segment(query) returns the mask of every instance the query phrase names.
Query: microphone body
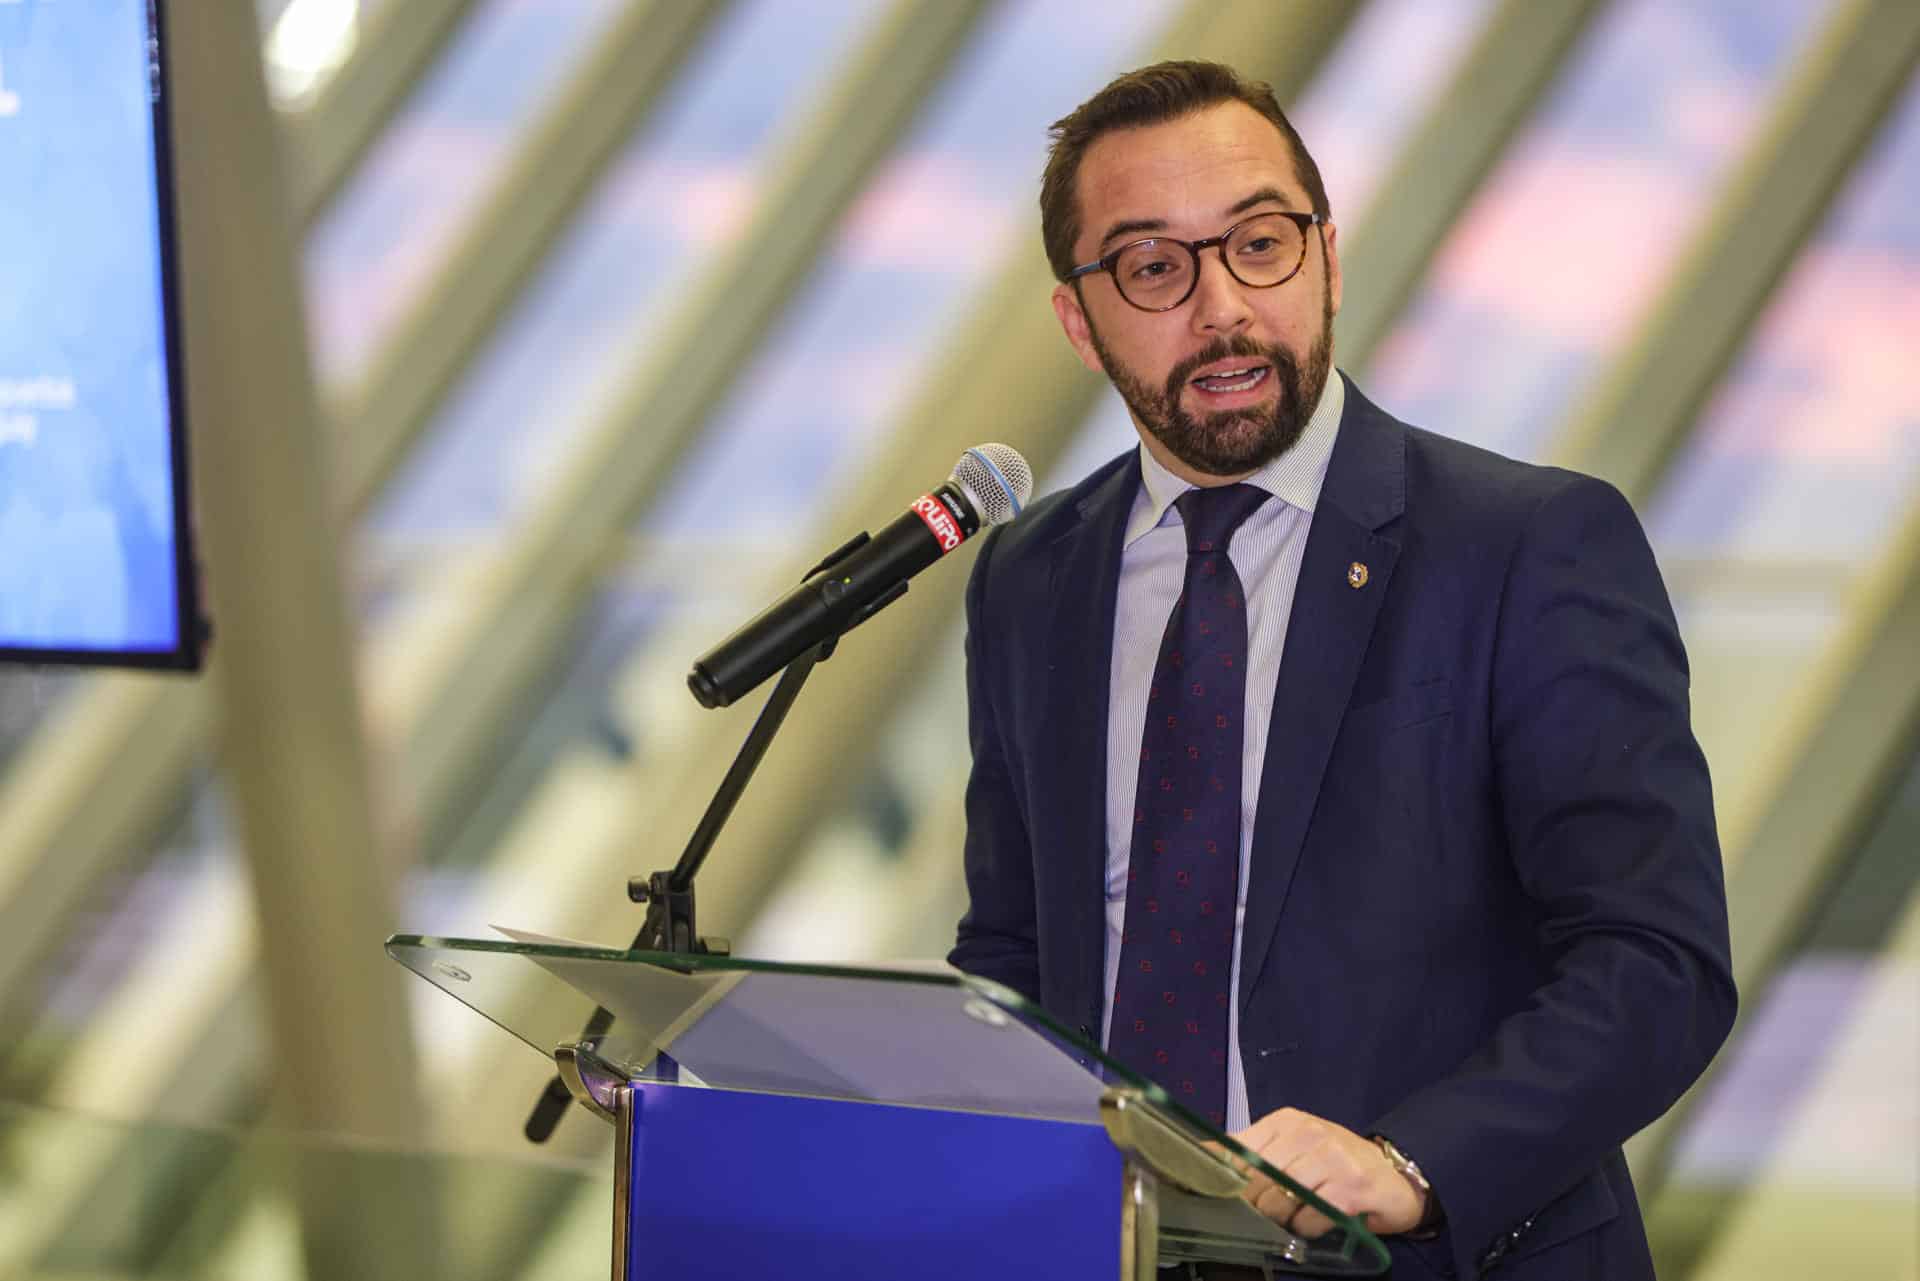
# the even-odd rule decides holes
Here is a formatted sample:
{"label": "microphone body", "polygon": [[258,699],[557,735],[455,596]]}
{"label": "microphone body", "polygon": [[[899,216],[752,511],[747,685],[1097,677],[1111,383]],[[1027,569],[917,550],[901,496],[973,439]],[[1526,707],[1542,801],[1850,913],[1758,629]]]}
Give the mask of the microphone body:
{"label": "microphone body", "polygon": [[815,646],[846,631],[862,619],[863,613],[887,603],[912,577],[975,534],[983,525],[980,513],[959,484],[950,480],[922,497],[870,539],[855,544],[843,556],[819,570],[694,663],[687,682],[698,703],[709,708],[727,706]]}

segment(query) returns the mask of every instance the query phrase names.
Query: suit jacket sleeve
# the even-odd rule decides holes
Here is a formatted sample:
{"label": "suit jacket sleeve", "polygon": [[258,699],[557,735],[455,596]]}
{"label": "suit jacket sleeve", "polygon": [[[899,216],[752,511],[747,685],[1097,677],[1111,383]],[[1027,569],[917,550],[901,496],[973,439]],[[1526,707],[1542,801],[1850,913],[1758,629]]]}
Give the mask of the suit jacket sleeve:
{"label": "suit jacket sleeve", "polygon": [[1568,474],[1534,509],[1515,545],[1499,602],[1489,710],[1495,791],[1516,877],[1538,909],[1537,937],[1554,960],[1550,977],[1527,1006],[1505,1018],[1478,1052],[1380,1117],[1374,1127],[1419,1161],[1442,1199],[1457,1273],[1476,1277],[1483,1250],[1589,1174],[1625,1140],[1670,1107],[1707,1064],[1730,1028],[1735,1008],[1722,875],[1706,765],[1689,725],[1687,659],[1650,549],[1630,506],[1611,486]]}
{"label": "suit jacket sleeve", "polygon": [[965,797],[966,827],[964,862],[970,905],[958,928],[957,943],[948,960],[964,971],[1001,982],[1034,1001],[1040,1000],[1034,877],[1031,844],[1016,792],[996,702],[1006,694],[994,677],[995,630],[988,598],[991,565],[1001,531],[995,530],[982,546],[967,588],[966,658],[972,766]]}

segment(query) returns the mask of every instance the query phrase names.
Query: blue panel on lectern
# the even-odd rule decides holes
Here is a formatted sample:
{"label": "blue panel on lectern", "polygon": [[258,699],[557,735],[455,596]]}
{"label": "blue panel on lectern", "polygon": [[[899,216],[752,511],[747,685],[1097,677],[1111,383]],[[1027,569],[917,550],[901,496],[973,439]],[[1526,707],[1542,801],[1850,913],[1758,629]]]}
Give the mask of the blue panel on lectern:
{"label": "blue panel on lectern", "polygon": [[1122,1160],[1101,1126],[645,1083],[636,1086],[629,1281],[772,1279],[965,1281],[1030,1272],[1037,1276],[1106,1278],[1119,1276]]}

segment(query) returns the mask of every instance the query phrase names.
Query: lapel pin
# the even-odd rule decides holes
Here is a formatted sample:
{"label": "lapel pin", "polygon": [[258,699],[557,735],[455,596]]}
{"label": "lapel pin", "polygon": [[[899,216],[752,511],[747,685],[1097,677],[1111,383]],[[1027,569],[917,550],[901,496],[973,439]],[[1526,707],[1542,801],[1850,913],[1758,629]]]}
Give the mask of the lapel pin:
{"label": "lapel pin", "polygon": [[1350,586],[1356,590],[1364,587],[1369,579],[1369,571],[1367,566],[1363,563],[1355,561],[1351,564],[1347,573],[1347,580]]}

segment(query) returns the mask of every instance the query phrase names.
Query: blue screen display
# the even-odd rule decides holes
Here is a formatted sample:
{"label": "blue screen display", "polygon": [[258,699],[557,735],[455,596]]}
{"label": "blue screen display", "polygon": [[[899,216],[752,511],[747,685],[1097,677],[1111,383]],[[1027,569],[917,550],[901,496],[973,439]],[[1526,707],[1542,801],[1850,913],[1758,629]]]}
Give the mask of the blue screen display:
{"label": "blue screen display", "polygon": [[173,397],[163,235],[157,41],[146,0],[0,0],[0,656],[191,664],[193,620],[182,618],[185,553]]}

